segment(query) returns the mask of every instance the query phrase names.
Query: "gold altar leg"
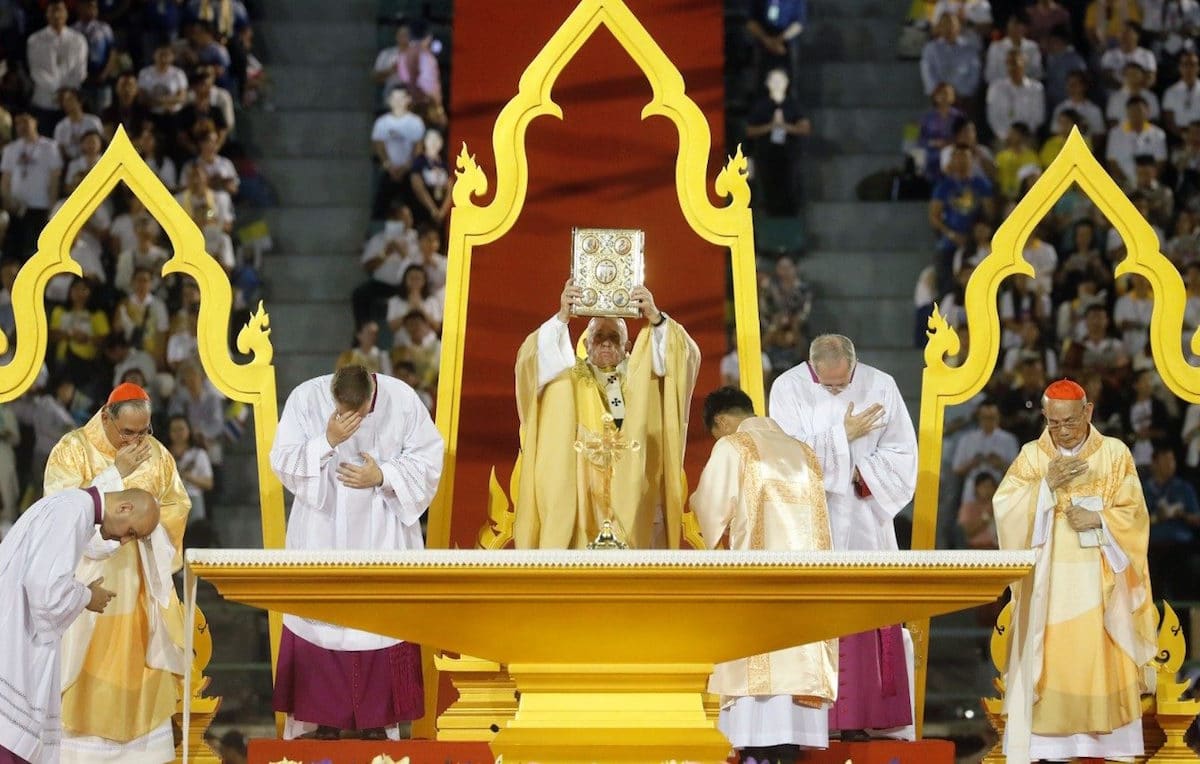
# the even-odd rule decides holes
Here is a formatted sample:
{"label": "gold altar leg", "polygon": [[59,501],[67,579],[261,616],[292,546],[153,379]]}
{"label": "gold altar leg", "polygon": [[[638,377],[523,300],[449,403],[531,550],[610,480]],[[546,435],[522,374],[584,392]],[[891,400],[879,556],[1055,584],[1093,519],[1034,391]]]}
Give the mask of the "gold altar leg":
{"label": "gold altar leg", "polygon": [[509,669],[520,694],[517,716],[493,739],[492,750],[507,762],[653,762],[673,760],[725,762],[730,751],[729,743],[706,714],[703,697],[712,664],[510,664]]}
{"label": "gold altar leg", "polygon": [[470,657],[452,658],[437,653],[433,659],[437,673],[448,673],[459,696],[437,719],[436,739],[440,741],[492,741],[498,731],[513,719],[517,710],[516,685],[505,669],[498,663]]}

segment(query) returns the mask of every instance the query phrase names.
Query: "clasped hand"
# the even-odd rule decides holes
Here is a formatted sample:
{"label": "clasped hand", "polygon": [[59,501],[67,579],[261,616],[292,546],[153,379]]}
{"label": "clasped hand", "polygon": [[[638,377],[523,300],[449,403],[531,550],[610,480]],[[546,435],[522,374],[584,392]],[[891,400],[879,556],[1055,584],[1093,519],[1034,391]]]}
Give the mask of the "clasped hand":
{"label": "clasped hand", "polygon": [[1064,457],[1060,456],[1051,460],[1047,469],[1046,480],[1048,487],[1052,490],[1056,490],[1068,484],[1074,479],[1083,475],[1087,470],[1087,462],[1077,457]]}
{"label": "clasped hand", "polygon": [[1102,523],[1100,518],[1099,513],[1090,511],[1077,505],[1073,505],[1066,510],[1066,517],[1073,530],[1080,532],[1102,527]]}
{"label": "clasped hand", "polygon": [[883,419],[885,411],[879,403],[873,404],[859,414],[855,415],[852,401],[848,406],[843,421],[848,441],[853,441],[872,431],[884,427],[886,423]]}
{"label": "clasped hand", "polygon": [[102,587],[103,577],[99,577],[92,582],[88,587],[91,597],[85,609],[98,613],[103,613],[110,601],[115,597],[115,593]]}
{"label": "clasped hand", "polygon": [[348,462],[339,463],[336,471],[339,481],[348,488],[362,489],[380,487],[383,483],[383,474],[377,462],[368,454],[364,452],[360,454],[364,462],[359,466]]}
{"label": "clasped hand", "polygon": [[117,452],[114,462],[122,479],[131,474],[142,464],[150,458],[151,450],[148,439],[143,439],[123,446]]}

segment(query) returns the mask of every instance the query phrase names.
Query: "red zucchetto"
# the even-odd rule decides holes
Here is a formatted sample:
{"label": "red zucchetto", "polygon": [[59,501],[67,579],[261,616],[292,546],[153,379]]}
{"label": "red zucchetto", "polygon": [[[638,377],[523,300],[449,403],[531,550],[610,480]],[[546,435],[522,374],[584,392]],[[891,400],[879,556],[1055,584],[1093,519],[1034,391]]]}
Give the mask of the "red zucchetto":
{"label": "red zucchetto", "polygon": [[107,405],[113,405],[121,402],[134,401],[150,401],[150,397],[142,387],[132,383],[127,382],[119,385],[112,391],[107,401]]}
{"label": "red zucchetto", "polygon": [[1086,392],[1080,385],[1073,381],[1065,379],[1061,379],[1050,384],[1046,389],[1044,394],[1047,399],[1052,400],[1084,400],[1086,397]]}

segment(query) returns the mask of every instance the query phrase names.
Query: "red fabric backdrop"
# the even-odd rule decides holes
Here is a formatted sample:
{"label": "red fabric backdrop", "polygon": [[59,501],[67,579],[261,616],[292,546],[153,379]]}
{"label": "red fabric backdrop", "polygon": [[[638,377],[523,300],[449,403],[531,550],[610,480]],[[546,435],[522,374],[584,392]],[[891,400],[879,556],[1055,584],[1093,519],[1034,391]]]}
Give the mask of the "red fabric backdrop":
{"label": "red fabric backdrop", "polygon": [[[559,295],[569,272],[571,226],[627,227],[646,230],[646,281],[659,306],[681,322],[698,342],[704,357],[694,400],[687,470],[693,483],[710,449],[698,414],[703,395],[719,383],[718,363],[725,351],[724,310],[727,252],[703,241],[686,225],[674,186],[678,133],[667,118],[640,119],[641,110],[651,97],[650,83],[603,25],[565,68],[553,89],[554,100],[563,108],[564,119],[538,118],[526,133],[531,175],[526,203],[513,229],[498,241],[473,253],[451,545],[470,549],[486,519],[488,472],[494,466],[505,489],[518,448],[513,366],[519,345],[530,332],[557,311]],[[576,5],[568,0],[457,0],[455,10],[450,150],[456,156],[464,140],[494,184],[492,126],[501,108],[515,94],[521,73]],[[712,129],[714,146],[707,174],[710,183],[723,162],[723,18],[720,0],[627,0],[627,4],[684,75],[688,92],[704,112]],[[632,335],[644,325],[640,320],[630,327]],[[573,336],[582,328],[582,321],[574,321]]]}

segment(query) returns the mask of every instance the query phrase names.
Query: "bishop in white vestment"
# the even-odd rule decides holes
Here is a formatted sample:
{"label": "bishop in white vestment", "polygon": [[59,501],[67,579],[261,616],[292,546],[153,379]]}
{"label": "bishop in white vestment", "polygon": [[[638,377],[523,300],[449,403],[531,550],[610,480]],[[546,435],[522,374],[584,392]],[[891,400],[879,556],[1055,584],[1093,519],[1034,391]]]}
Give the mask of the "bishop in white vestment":
{"label": "bishop in white vestment", "polygon": [[[288,549],[407,550],[424,548],[419,520],[436,492],[443,463],[443,442],[419,396],[404,382],[352,365],[299,385],[288,398],[270,455],[272,469],[295,497],[288,524],[286,545]],[[285,738],[311,733],[320,738],[337,738],[343,730],[356,730],[365,738],[398,737],[398,724],[420,717],[424,711],[419,646],[399,640],[293,616],[285,616],[274,696],[274,709],[288,714]]]}
{"label": "bishop in white vestment", "polygon": [[136,489],[102,495],[97,487],[70,489],[43,498],[26,510],[0,544],[0,643],[0,764],[25,764],[29,762],[58,762],[61,737],[59,646],[66,629],[86,609],[101,613],[114,594],[103,588],[102,577],[86,585],[75,578],[75,569],[97,530],[103,539],[121,543],[147,537],[159,526],[159,506],[148,492]]}
{"label": "bishop in white vestment", "polygon": [[[809,360],[783,374],[772,386],[768,413],[786,433],[810,445],[822,467],[834,550],[894,550],[898,547],[892,520],[913,498],[917,474],[916,434],[901,394],[892,376],[857,361],[852,341],[840,335],[824,335],[812,340]],[[878,730],[885,735],[913,739],[911,686],[912,650],[908,635],[897,626],[843,637],[839,640],[839,699],[831,712],[830,729],[847,731]]]}
{"label": "bishop in white vestment", "polygon": [[[832,549],[821,469],[811,448],[784,433],[772,419],[754,416],[752,400],[739,388],[725,387],[710,394],[705,400],[704,421],[711,434],[718,439],[690,502],[709,548],[715,548],[726,537],[729,549],[806,551]],[[837,695],[837,640],[827,640],[717,664],[707,689],[721,696],[722,705],[718,725],[744,760],[794,762],[800,748],[828,748],[828,709]]]}

